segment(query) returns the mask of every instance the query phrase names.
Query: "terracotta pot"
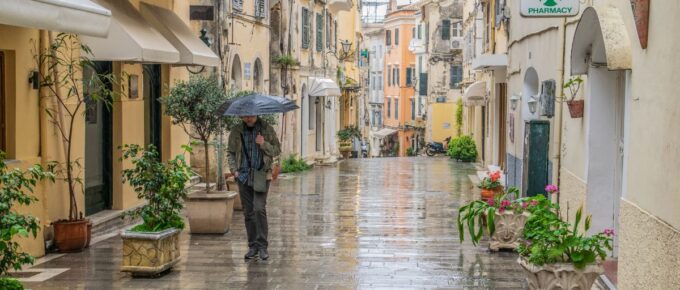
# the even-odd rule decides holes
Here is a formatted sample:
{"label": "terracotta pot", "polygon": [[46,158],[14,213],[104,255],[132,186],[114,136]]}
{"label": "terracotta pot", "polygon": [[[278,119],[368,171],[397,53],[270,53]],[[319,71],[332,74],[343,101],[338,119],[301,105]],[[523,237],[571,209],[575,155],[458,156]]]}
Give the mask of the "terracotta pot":
{"label": "terracotta pot", "polygon": [[76,221],[62,221],[54,223],[55,244],[60,252],[80,252],[87,246],[88,240],[88,233],[87,229],[89,221],[87,220],[80,220]]}
{"label": "terracotta pot", "polygon": [[87,249],[90,245],[92,236],[92,230],[93,224],[90,222],[88,222],[87,227],[87,238],[86,247]]}
{"label": "terracotta pot", "polygon": [[583,117],[584,107],[584,100],[574,100],[572,101],[567,101],[567,103],[569,110],[571,118],[581,118]]}
{"label": "terracotta pot", "polygon": [[497,187],[499,188],[489,189],[481,189],[481,200],[488,202],[489,200],[493,200],[495,196],[499,195],[502,191],[502,187]]}
{"label": "terracotta pot", "polygon": [[126,272],[130,272],[136,277],[155,276],[162,273],[171,268],[180,261],[180,255],[179,238],[180,230],[172,228],[160,232],[146,233],[126,231],[121,234],[123,241],[123,259],[122,271]]}
{"label": "terracotta pot", "polygon": [[604,271],[600,265],[596,264],[587,265],[584,269],[576,269],[572,264],[566,263],[556,263],[539,266],[532,264],[521,257],[517,260],[524,270],[529,288],[532,290],[542,290],[547,289],[554,290],[591,289],[595,281]]}

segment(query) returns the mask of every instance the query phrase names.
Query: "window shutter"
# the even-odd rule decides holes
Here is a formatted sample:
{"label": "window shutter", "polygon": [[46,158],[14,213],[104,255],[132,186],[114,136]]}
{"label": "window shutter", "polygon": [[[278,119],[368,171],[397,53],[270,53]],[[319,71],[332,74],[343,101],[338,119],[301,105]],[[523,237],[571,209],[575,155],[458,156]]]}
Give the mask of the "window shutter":
{"label": "window shutter", "polygon": [[233,0],[233,4],[234,10],[241,11],[243,10],[243,0]]}
{"label": "window shutter", "polygon": [[386,44],[387,46],[391,45],[391,30],[386,30]]}
{"label": "window shutter", "polygon": [[308,9],[302,7],[302,48],[309,48],[309,19],[309,13]]}
{"label": "window shutter", "polygon": [[[265,0],[256,0],[255,3],[255,16],[259,18],[264,18],[265,16]],[[238,1],[242,1],[244,0],[240,0]]]}
{"label": "window shutter", "polygon": [[388,87],[391,86],[392,82],[391,78],[392,74],[391,68],[389,65],[387,69],[388,75],[387,79],[388,83]]}
{"label": "window shutter", "polygon": [[398,66],[396,69],[395,67],[396,83],[397,87],[401,86],[400,85],[400,69]]}
{"label": "window shutter", "polygon": [[395,112],[394,116],[395,114],[395,119],[398,119],[399,117],[399,99],[397,98],[394,99],[395,107]]}
{"label": "window shutter", "polygon": [[317,12],[316,17],[316,50],[320,53],[323,49],[323,15]]}
{"label": "window shutter", "polygon": [[399,29],[395,29],[395,39],[394,43],[395,45],[399,45]]}
{"label": "window shutter", "polygon": [[428,92],[427,93],[428,86],[427,80],[428,81],[427,73],[420,73],[419,87],[419,91],[421,96],[427,96]]}
{"label": "window shutter", "polygon": [[326,21],[325,25],[326,29],[326,48],[330,49],[331,45],[331,27],[332,21],[331,16],[327,11],[326,14]]}
{"label": "window shutter", "polygon": [[417,31],[417,39],[422,39],[422,24],[418,24]]}
{"label": "window shutter", "polygon": [[441,39],[444,40],[449,40],[451,35],[450,28],[451,30],[451,21],[449,20],[442,20],[441,29]]}
{"label": "window shutter", "polygon": [[407,68],[406,71],[406,85],[410,87],[412,84],[412,70],[411,68]]}

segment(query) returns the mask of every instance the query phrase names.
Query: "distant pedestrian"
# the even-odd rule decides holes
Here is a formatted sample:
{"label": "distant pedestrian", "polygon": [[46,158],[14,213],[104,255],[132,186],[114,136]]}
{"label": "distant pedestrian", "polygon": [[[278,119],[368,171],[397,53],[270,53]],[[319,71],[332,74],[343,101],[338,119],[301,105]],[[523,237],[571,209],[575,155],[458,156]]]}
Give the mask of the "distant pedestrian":
{"label": "distant pedestrian", "polygon": [[242,123],[232,128],[228,143],[228,163],[231,171],[234,175],[239,186],[239,192],[243,206],[249,248],[244,258],[252,259],[258,256],[263,260],[267,260],[269,256],[267,249],[268,245],[268,226],[266,208],[267,195],[272,177],[272,166],[274,158],[278,157],[281,151],[279,141],[273,127],[257,116],[242,116]]}

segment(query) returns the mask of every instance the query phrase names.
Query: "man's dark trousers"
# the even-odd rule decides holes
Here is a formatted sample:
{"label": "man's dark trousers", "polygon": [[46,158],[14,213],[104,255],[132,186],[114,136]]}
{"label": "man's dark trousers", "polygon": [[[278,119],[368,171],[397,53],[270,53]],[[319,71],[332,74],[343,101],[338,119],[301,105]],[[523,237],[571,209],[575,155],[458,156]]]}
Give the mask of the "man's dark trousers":
{"label": "man's dark trousers", "polygon": [[[244,185],[239,182],[239,191],[244,212],[245,221],[245,225],[247,233],[248,243],[249,248],[261,249],[262,248],[267,249],[268,245],[268,226],[266,208],[267,192],[255,192],[252,186]],[[267,180],[267,189],[269,188],[270,182]]]}

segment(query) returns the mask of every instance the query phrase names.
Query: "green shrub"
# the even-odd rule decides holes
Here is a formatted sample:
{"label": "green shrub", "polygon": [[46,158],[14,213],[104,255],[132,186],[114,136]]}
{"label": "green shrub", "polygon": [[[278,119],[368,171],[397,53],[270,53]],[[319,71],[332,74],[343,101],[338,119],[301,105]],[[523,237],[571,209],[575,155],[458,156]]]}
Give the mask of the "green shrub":
{"label": "green shrub", "polygon": [[23,290],[24,288],[21,283],[17,280],[12,278],[0,278],[0,289],[7,290]]}
{"label": "green shrub", "polygon": [[456,131],[458,136],[462,135],[461,130],[462,130],[463,116],[463,109],[462,98],[458,100],[456,104],[455,121]]}
{"label": "green shrub", "polygon": [[408,149],[407,147],[407,156],[416,156],[415,151],[413,148],[409,147]]}
{"label": "green shrub", "polygon": [[298,158],[295,154],[293,154],[283,160],[282,169],[281,168],[282,173],[286,173],[297,172],[305,171],[311,169],[311,165],[310,167],[302,158]]}
{"label": "green shrub", "polygon": [[471,136],[460,136],[451,140],[449,144],[448,155],[452,158],[465,162],[472,162],[476,160],[477,156],[477,152],[475,143]]}

